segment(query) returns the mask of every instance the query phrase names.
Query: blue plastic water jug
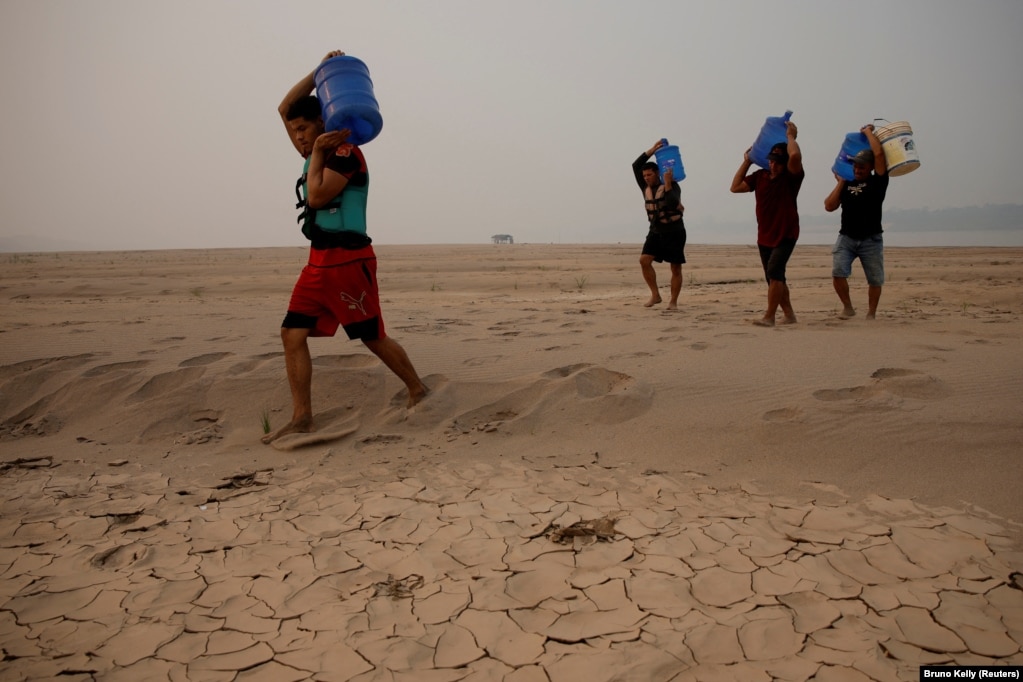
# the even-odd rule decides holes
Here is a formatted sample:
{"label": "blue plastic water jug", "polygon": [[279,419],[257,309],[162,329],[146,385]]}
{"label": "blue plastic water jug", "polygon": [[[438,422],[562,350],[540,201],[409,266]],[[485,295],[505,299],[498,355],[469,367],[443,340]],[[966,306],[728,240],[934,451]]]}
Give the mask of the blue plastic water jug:
{"label": "blue plastic water jug", "polygon": [[365,144],[375,138],[382,128],[382,119],[367,66],[360,59],[345,55],[331,58],[320,65],[314,75],[317,95],[321,103],[324,124],[327,131],[334,131],[346,128],[352,130],[348,141],[357,145]]}
{"label": "blue plastic water jug", "polygon": [[780,117],[768,117],[751,149],[750,158],[754,163],[763,168],[768,168],[768,155],[775,144],[787,142],[787,129],[786,124],[794,113],[790,110]]}
{"label": "blue plastic water jug", "polygon": [[662,138],[664,145],[654,154],[659,168],[660,179],[663,183],[665,173],[669,168],[672,169],[674,182],[680,182],[685,179],[685,172],[678,147],[674,145],[668,145],[666,139]]}
{"label": "blue plastic water jug", "polygon": [[832,171],[847,181],[854,181],[854,173],[852,159],[856,154],[865,149],[870,149],[870,145],[866,135],[860,132],[846,134],[840,150],[835,160]]}

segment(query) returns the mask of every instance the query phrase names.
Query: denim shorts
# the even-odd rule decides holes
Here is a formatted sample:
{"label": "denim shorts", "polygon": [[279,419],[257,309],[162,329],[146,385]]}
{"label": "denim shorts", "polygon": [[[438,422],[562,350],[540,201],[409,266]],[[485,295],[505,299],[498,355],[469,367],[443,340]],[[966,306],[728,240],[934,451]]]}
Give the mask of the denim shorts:
{"label": "denim shorts", "polygon": [[833,267],[832,276],[836,278],[848,278],[851,273],[853,260],[859,258],[869,286],[881,287],[884,283],[883,240],[882,234],[877,234],[862,240],[856,240],[840,234],[833,248]]}

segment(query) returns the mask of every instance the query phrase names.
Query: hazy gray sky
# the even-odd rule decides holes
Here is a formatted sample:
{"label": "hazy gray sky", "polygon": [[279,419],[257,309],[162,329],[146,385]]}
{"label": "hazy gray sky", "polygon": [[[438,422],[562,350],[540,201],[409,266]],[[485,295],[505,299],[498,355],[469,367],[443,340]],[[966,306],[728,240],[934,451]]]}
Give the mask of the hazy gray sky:
{"label": "hazy gray sky", "polygon": [[411,1],[129,0],[6,0],[0,4],[0,83],[2,87],[0,243],[30,237],[36,249],[194,248],[304,244],[295,222],[293,185],[303,163],[289,142],[275,109],[286,91],[335,47],[364,60],[370,69],[384,121],[382,134],[364,147],[371,173],[369,231],[378,243],[478,243],[505,232],[524,242],[641,242],[646,232],[642,203],[629,168],[633,159],[662,135],[680,147],[688,178],[681,184],[691,243],[753,243],[753,196],[728,193],[731,178],[766,117],[793,109],[808,175],[799,198],[802,215],[818,215],[834,181],[830,169],[845,134],[878,117],[911,123],[922,167],[892,181],[885,207],[906,209],[1018,203],[1023,195],[1023,1],[949,0],[826,2],[803,0],[746,1],[462,0]]}

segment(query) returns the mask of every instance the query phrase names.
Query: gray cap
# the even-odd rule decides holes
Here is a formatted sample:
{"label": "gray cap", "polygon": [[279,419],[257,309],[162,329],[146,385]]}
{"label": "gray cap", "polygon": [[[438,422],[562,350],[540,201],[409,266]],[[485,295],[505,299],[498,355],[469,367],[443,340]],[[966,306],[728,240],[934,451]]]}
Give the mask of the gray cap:
{"label": "gray cap", "polygon": [[875,162],[874,153],[869,149],[864,149],[859,152],[850,159],[851,163],[855,165],[873,166]]}

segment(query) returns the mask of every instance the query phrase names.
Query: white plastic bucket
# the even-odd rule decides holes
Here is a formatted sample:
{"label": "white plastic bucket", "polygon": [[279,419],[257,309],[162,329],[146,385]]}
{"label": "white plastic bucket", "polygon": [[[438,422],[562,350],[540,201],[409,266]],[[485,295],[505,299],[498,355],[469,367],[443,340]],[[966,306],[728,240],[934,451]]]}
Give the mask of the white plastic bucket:
{"label": "white plastic bucket", "polygon": [[906,174],[914,170],[920,166],[919,156],[912,135],[912,129],[907,121],[900,121],[874,129],[874,133],[881,144],[887,163],[887,173],[891,176],[898,176]]}

